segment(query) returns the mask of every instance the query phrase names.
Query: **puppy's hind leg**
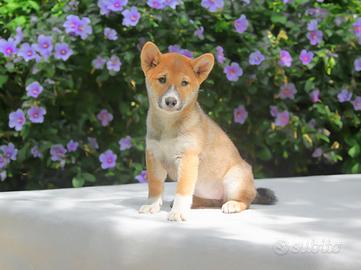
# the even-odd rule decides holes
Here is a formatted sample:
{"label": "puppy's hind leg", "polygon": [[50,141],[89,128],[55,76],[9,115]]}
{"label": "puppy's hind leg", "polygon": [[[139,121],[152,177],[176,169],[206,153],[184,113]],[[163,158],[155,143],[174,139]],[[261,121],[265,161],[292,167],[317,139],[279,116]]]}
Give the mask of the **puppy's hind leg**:
{"label": "puppy's hind leg", "polygon": [[240,212],[248,208],[254,199],[256,195],[256,190],[254,185],[252,169],[250,165],[243,161],[243,163],[234,166],[230,168],[224,177],[223,181],[224,191],[224,203],[222,207],[222,213],[235,213]]}

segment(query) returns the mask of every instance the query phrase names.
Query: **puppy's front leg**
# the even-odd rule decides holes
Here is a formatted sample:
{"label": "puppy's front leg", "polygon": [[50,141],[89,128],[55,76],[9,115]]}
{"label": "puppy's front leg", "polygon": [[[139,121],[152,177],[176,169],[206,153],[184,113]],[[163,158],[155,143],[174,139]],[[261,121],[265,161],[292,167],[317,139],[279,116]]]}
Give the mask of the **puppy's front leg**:
{"label": "puppy's front leg", "polygon": [[178,166],[178,180],[176,190],[176,196],[173,205],[172,209],[168,217],[168,220],[173,221],[185,221],[187,213],[190,210],[192,202],[192,196],[194,192],[195,184],[197,180],[198,175],[199,159],[197,152],[187,150],[182,156]]}
{"label": "puppy's front leg", "polygon": [[156,159],[151,151],[147,149],[146,154],[146,161],[148,180],[148,203],[142,206],[139,210],[140,213],[150,213],[152,214],[160,211],[160,208],[162,204],[162,196],[164,183],[167,174],[166,171],[161,164],[159,160]]}

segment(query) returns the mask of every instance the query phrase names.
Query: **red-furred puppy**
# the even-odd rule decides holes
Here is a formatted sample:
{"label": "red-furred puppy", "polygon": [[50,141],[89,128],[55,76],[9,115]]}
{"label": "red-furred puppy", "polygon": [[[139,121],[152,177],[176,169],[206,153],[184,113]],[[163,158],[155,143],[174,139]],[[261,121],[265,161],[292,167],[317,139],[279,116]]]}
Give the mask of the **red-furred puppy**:
{"label": "red-furred puppy", "polygon": [[256,190],[251,166],[241,157],[236,147],[222,129],[204,113],[197,101],[199,86],[208,76],[214,65],[214,56],[209,53],[204,54],[195,59],[191,59],[176,53],[161,53],[155,44],[148,42],[144,45],[141,54],[141,66],[146,78],[146,84],[149,101],[149,109],[147,119],[146,152],[146,162],[148,175],[149,193],[149,202],[140,208],[140,213],[155,213],[159,211],[162,203],[163,184],[167,176],[173,180],[177,180],[176,195],[168,219],[172,221],[185,221],[188,210],[192,207],[209,207],[222,206],[223,213],[234,213],[242,211],[248,208],[252,202],[264,203],[269,204],[274,203],[276,199],[272,191],[265,189]]}

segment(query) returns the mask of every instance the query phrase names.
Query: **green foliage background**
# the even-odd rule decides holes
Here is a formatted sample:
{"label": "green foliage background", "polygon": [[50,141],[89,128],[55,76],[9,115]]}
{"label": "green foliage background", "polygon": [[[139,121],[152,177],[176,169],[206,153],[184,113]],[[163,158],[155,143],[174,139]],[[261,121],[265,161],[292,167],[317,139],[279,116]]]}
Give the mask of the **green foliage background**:
{"label": "green foliage background", "polygon": [[[169,45],[176,44],[193,52],[194,57],[206,52],[214,52],[217,45],[224,47],[226,63],[239,62],[245,73],[237,82],[228,82],[223,71],[224,66],[217,64],[209,78],[201,87],[200,102],[206,112],[222,126],[234,141],[242,154],[253,166],[256,177],[290,176],[314,174],[361,173],[361,152],[360,111],[355,111],[350,103],[338,103],[337,94],[343,88],[349,89],[355,96],[361,95],[360,74],[354,71],[353,62],[356,57],[361,55],[360,48],[352,29],[357,14],[361,14],[360,0],[322,2],[297,0],[287,5],[278,0],[252,1],[248,6],[239,1],[225,1],[225,7],[221,12],[211,13],[202,7],[199,1],[184,1],[175,9],[154,10],[148,7],[144,1],[129,1],[128,6],[136,5],[142,17],[136,27],[123,27],[121,13],[113,13],[110,17],[101,16],[95,1],[81,0],[76,11],[67,9],[68,1],[35,1],[5,0],[0,3],[0,35],[5,38],[14,34],[17,26],[22,26],[25,40],[35,42],[39,34],[53,35],[55,41],[64,40],[70,44],[75,54],[65,62],[52,59],[48,62],[10,62],[0,55],[0,145],[13,142],[19,150],[18,159],[7,166],[8,179],[0,183],[0,190],[39,189],[91,185],[115,184],[134,182],[134,176],[144,169],[144,142],[147,101],[144,80],[139,61],[139,43],[152,39],[165,53]],[[27,123],[20,133],[8,128],[8,114],[30,102],[25,93],[25,86],[34,79],[43,82],[47,79],[54,80],[54,84],[45,84],[41,104],[47,108],[45,123],[38,125]],[[68,14],[90,17],[94,33],[85,40],[71,38],[64,31],[63,24]],[[306,38],[307,24],[313,17],[305,13],[310,8],[322,8],[328,12],[318,25],[324,34],[324,42],[317,46],[311,46]],[[81,145],[77,152],[67,156],[65,168],[61,169],[59,163],[50,160],[49,149],[52,144],[65,144],[71,139],[79,141]],[[92,68],[91,61],[99,54],[106,56],[117,54],[123,63],[120,72],[113,76],[104,68],[101,72]],[[270,104],[291,112],[290,124],[285,127],[275,127],[269,111]],[[99,154],[110,148],[119,155],[116,169],[104,171],[100,167]],[[281,100],[276,96],[283,82],[293,82],[298,90],[295,100]],[[233,110],[242,103],[250,115],[244,125],[233,123]],[[110,126],[102,128],[95,115],[104,107],[115,116]],[[283,68],[278,65],[279,49],[288,49],[294,60],[291,68]],[[250,25],[245,33],[239,34],[234,29],[233,22],[242,14],[247,15]],[[248,57],[256,48],[266,56],[266,61],[259,66],[249,66]],[[299,52],[305,48],[316,53],[313,62],[307,66],[302,65],[298,59]],[[119,151],[118,140],[127,135],[132,136],[133,148],[124,152]],[[116,41],[105,40],[103,33],[104,26],[117,29],[120,38]],[[31,157],[30,148],[37,143],[44,154],[42,160]],[[310,100],[309,93],[316,88],[321,90],[321,102],[313,104]],[[96,137],[101,148],[97,151],[92,149],[87,142],[87,137]],[[200,25],[205,27],[205,37],[202,41],[193,34]],[[312,152],[320,146],[324,153],[320,158],[312,158]],[[314,128],[308,124],[312,118],[317,122]],[[334,22],[336,18],[341,18],[342,22],[338,27]],[[34,68],[38,69],[37,74],[31,74]]]}

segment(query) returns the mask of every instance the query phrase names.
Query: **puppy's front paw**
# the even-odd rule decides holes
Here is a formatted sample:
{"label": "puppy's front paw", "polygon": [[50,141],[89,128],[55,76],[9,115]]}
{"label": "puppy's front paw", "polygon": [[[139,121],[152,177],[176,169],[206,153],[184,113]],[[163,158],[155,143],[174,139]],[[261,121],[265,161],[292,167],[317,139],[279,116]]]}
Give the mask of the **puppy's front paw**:
{"label": "puppy's front paw", "polygon": [[152,214],[156,213],[160,211],[160,205],[158,204],[152,204],[148,205],[142,205],[139,210],[139,213],[144,214]]}
{"label": "puppy's front paw", "polygon": [[185,212],[184,212],[177,210],[171,210],[170,214],[169,212],[168,220],[171,221],[179,222],[186,221],[186,216]]}
{"label": "puppy's front paw", "polygon": [[144,214],[153,214],[159,212],[162,204],[162,200],[161,198],[157,198],[155,199],[151,199],[147,202],[149,202],[149,204],[144,205],[140,207],[139,212],[139,213]]}

